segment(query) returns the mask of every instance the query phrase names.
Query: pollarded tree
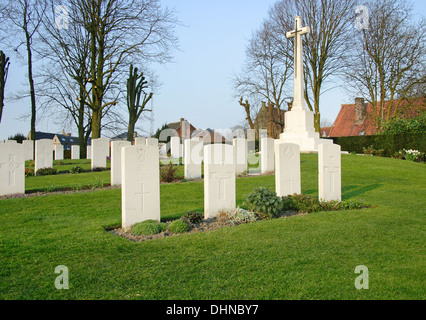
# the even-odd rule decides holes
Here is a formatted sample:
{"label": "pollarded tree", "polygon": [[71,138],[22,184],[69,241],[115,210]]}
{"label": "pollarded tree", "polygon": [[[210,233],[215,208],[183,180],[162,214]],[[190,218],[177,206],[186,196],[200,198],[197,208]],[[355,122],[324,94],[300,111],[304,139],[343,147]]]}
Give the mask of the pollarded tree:
{"label": "pollarded tree", "polygon": [[[234,75],[233,84],[236,96],[246,96],[253,102],[250,106],[246,100],[245,104],[240,99],[240,105],[244,107],[249,125],[253,130],[254,126],[252,119],[255,118],[259,110],[256,110],[255,105],[259,106],[265,99],[270,107],[272,105],[277,109],[278,119],[281,119],[281,112],[284,108],[287,97],[286,92],[291,90],[285,85],[288,85],[288,80],[292,72],[291,66],[292,62],[292,58],[287,54],[282,53],[289,51],[289,43],[277,38],[277,34],[272,23],[265,21],[259,29],[253,33],[252,37],[246,50],[246,62],[240,74]],[[284,124],[278,123],[282,126]]]}
{"label": "pollarded tree", "polygon": [[136,123],[144,111],[152,111],[145,108],[148,102],[152,99],[153,93],[146,93],[145,91],[148,87],[148,81],[146,81],[143,72],[138,75],[138,69],[133,67],[131,64],[129,72],[129,77],[127,80],[127,106],[129,114],[127,137],[127,141],[133,141],[134,135],[134,131]]}
{"label": "pollarded tree", "polygon": [[3,109],[4,107],[4,96],[5,86],[7,78],[9,67],[10,66],[9,57],[5,57],[7,56],[2,52],[4,51],[0,51],[0,121],[1,123]]}

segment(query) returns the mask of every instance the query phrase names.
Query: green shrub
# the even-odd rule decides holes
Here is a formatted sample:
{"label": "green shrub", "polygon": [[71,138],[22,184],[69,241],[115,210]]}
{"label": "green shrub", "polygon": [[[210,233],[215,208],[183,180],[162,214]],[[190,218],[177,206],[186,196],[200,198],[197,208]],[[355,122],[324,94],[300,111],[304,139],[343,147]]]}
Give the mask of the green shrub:
{"label": "green shrub", "polygon": [[55,175],[57,174],[57,170],[53,168],[40,168],[42,169],[38,169],[36,173],[37,176]]}
{"label": "green shrub", "polygon": [[142,235],[147,235],[145,236],[157,234],[164,231],[166,228],[166,224],[164,223],[159,223],[155,220],[148,220],[135,224],[132,228],[131,233],[135,235],[141,236]]}
{"label": "green shrub", "polygon": [[260,187],[253,190],[250,194],[246,195],[245,200],[245,204],[248,208],[248,210],[257,213],[261,217],[271,219],[278,216],[282,211],[282,204],[281,199],[277,196],[275,192],[263,187]]}
{"label": "green shrub", "polygon": [[312,196],[308,195],[300,194],[294,194],[288,196],[282,197],[283,210],[290,211],[296,210],[295,211],[308,213],[320,211],[327,211],[346,210],[359,209],[369,207],[362,201],[355,200],[333,201],[320,201],[316,198]]}
{"label": "green shrub", "polygon": [[308,213],[317,211],[321,211],[320,201],[316,198],[312,196],[308,195],[300,194],[287,195],[289,196],[282,197],[282,208],[286,211],[291,210],[289,211],[295,210],[299,212],[304,212]]}
{"label": "green shrub", "polygon": [[176,174],[178,167],[172,165],[174,164],[170,163],[167,165],[163,166],[160,170],[160,176],[161,182],[171,182],[177,179]]}
{"label": "green shrub", "polygon": [[190,211],[186,213],[180,218],[183,220],[192,224],[196,224],[202,221],[204,217],[203,216],[203,215],[197,212],[193,211]]}
{"label": "green shrub", "polygon": [[380,130],[375,134],[384,135],[400,134],[409,133],[426,133],[426,113],[424,113],[417,117],[408,119],[400,118],[395,118],[385,122],[382,126]]}
{"label": "green shrub", "polygon": [[180,219],[179,219],[171,222],[168,226],[168,230],[173,233],[184,233],[188,231],[189,230],[189,226],[188,223]]}
{"label": "green shrub", "polygon": [[69,172],[74,174],[76,173],[80,173],[84,171],[80,166],[76,166],[72,167],[69,171]]}
{"label": "green shrub", "polygon": [[406,149],[411,149],[418,150],[421,152],[426,152],[426,134],[415,132],[413,133],[387,134],[364,136],[359,136],[337,137],[333,138],[333,143],[340,145],[342,150],[351,152],[362,153],[364,148],[370,151],[374,155],[378,155],[390,157],[393,156],[401,150]]}
{"label": "green shrub", "polygon": [[258,219],[257,215],[254,212],[248,211],[238,207],[238,208],[235,209],[230,211],[225,212],[226,215],[231,223],[231,224],[235,225],[257,221]]}

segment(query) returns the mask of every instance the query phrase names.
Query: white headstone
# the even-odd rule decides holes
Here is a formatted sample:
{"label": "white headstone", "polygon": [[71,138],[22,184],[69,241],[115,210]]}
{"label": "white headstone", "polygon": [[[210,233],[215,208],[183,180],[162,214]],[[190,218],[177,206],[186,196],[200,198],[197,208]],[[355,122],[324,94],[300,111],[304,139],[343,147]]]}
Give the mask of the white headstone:
{"label": "white headstone", "polygon": [[173,159],[177,159],[181,157],[182,156],[181,151],[180,138],[178,137],[171,137],[170,141],[171,149],[171,156]]}
{"label": "white headstone", "polygon": [[212,144],[204,146],[204,218],[215,217],[220,210],[233,210],[236,206],[236,197],[235,174],[234,153],[232,145],[220,144]]}
{"label": "white headstone", "polygon": [[319,175],[318,179],[319,183],[319,199],[323,201],[329,201],[333,200],[337,201],[341,201],[341,149],[340,145],[332,144],[323,144],[319,146],[318,157],[318,165]]}
{"label": "white headstone", "polygon": [[146,145],[146,138],[144,137],[136,137],[134,140],[134,145]]}
{"label": "white headstone", "polygon": [[158,149],[154,146],[130,146],[122,148],[122,228],[127,230],[136,223],[151,219],[160,221],[160,195],[159,172],[159,156]]}
{"label": "white headstone", "polygon": [[0,145],[0,195],[15,194],[21,194],[25,193],[25,170],[24,147],[22,144],[14,144],[4,143]]}
{"label": "white headstone", "polygon": [[92,148],[91,150],[91,145],[90,145],[86,147],[86,159],[91,159],[91,154]]}
{"label": "white headstone", "polygon": [[63,160],[64,158],[64,148],[63,146],[59,144],[55,144],[54,147],[54,154],[55,160]]}
{"label": "white headstone", "polygon": [[37,169],[38,170],[42,168],[51,168],[53,165],[53,140],[47,139],[43,139],[39,140],[36,140],[35,147],[35,173],[37,173]]}
{"label": "white headstone", "polygon": [[248,153],[248,144],[246,139],[244,138],[234,138],[233,140],[234,154],[234,159],[236,163],[236,174],[239,174],[244,172],[247,171]]}
{"label": "white headstone", "polygon": [[264,173],[272,171],[274,171],[274,139],[269,137],[265,138],[262,138],[261,143],[261,172]]}
{"label": "white headstone", "polygon": [[149,145],[154,146],[158,148],[158,145],[159,143],[157,138],[147,138],[146,141],[146,145]]}
{"label": "white headstone", "polygon": [[103,167],[107,167],[107,159],[105,159],[109,156],[110,148],[109,144],[110,142],[108,138],[100,138],[98,139],[92,139],[91,142],[91,168]]}
{"label": "white headstone", "polygon": [[112,186],[121,184],[121,151],[123,147],[130,146],[132,142],[126,141],[112,141],[111,144],[111,184]]}
{"label": "white headstone", "polygon": [[281,197],[294,194],[294,193],[299,194],[301,193],[301,179],[300,156],[300,146],[296,144],[286,143],[275,144],[275,183],[277,196]]}
{"label": "white headstone", "polygon": [[184,148],[185,152],[184,157],[184,175],[185,179],[189,180],[196,179],[200,179],[202,176],[202,171],[203,149],[203,141],[198,139],[186,139],[184,142]]}
{"label": "white headstone", "polygon": [[78,145],[72,145],[71,148],[71,159],[80,159],[80,146]]}
{"label": "white headstone", "polygon": [[23,140],[22,143],[24,147],[24,152],[25,160],[34,160],[34,145],[33,140]]}

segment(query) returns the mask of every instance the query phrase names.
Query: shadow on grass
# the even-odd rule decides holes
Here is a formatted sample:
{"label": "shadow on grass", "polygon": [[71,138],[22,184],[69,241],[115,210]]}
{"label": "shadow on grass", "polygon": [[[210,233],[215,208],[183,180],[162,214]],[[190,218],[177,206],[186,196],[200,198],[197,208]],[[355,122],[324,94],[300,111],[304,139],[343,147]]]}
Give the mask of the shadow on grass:
{"label": "shadow on grass", "polygon": [[354,185],[346,186],[342,188],[342,198],[345,199],[351,198],[353,197],[357,197],[367,192],[377,189],[383,185],[381,184],[373,184],[365,186]]}

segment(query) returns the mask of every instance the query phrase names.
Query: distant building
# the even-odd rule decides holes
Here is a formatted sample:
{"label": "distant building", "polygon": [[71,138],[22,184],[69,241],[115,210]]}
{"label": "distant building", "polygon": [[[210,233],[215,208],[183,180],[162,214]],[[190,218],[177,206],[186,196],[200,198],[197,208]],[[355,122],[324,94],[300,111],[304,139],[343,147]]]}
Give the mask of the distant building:
{"label": "distant building", "polygon": [[[77,137],[72,137],[70,133],[66,133],[64,132],[61,134],[42,132],[35,131],[35,140],[48,139],[53,140],[53,145],[62,145],[64,148],[64,150],[70,150],[72,145],[79,145],[79,138]],[[26,139],[30,140],[31,136],[31,132],[29,132]],[[89,136],[87,145],[91,145],[91,139]]]}
{"label": "distant building", "polygon": [[[356,98],[354,104],[345,104],[341,105],[341,109],[334,123],[331,127],[325,127],[321,128],[321,132],[322,136],[327,137],[356,136],[365,135],[373,135],[377,130],[376,126],[373,120],[374,111],[371,103],[365,103],[363,98]],[[424,96],[410,101],[404,101],[400,107],[400,116],[406,118],[414,118],[426,111],[425,100]],[[390,104],[387,102],[385,105],[385,114]],[[392,108],[394,109],[396,105],[394,101]]]}
{"label": "distant building", "polygon": [[[127,132],[124,132],[120,134],[115,136],[110,139],[111,141],[122,140],[127,140]],[[138,133],[136,132],[134,132],[133,138],[139,137]]]}
{"label": "distant building", "polygon": [[[256,130],[256,132],[261,129],[268,129],[269,123],[269,107],[264,103],[262,103],[262,106],[257,115],[254,121],[254,126]],[[273,127],[274,129],[274,135],[277,139],[282,132],[282,128],[280,124],[284,124],[284,117],[285,111],[280,109],[280,114],[278,114],[278,110],[277,108],[273,108],[272,113],[272,119],[274,123]]]}
{"label": "distant building", "polygon": [[186,139],[191,138],[192,134],[196,129],[191,123],[183,118],[181,118],[179,122],[175,122],[167,124],[167,127],[171,129],[176,130],[180,138],[182,138]]}

